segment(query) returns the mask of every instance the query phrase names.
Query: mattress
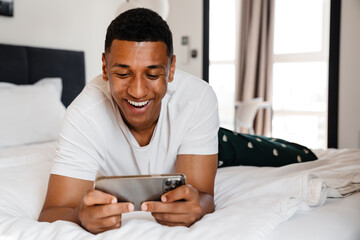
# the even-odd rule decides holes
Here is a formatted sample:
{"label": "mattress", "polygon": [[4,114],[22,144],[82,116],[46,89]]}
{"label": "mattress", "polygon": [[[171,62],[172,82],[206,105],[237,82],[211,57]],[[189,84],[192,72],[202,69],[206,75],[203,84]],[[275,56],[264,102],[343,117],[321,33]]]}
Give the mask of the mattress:
{"label": "mattress", "polygon": [[37,220],[43,204],[56,143],[52,142],[0,149],[0,239],[154,239],[263,239],[267,240],[296,239],[337,239],[356,240],[360,239],[360,150],[345,149],[341,150],[330,149],[314,151],[320,159],[316,161],[289,165],[280,168],[240,166],[218,169],[215,184],[215,200],[216,208],[215,212],[207,215],[190,227],[169,227],[158,224],[149,213],[137,212],[122,214],[122,228],[95,235],[89,233],[79,226],[73,223],[64,221],[57,221],[52,223],[38,222]]}

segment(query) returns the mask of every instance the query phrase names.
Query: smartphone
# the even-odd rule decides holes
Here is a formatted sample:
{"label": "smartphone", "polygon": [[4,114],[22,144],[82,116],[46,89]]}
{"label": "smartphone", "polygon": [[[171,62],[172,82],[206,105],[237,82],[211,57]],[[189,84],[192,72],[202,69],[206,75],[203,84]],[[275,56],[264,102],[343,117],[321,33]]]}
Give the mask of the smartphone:
{"label": "smartphone", "polygon": [[140,210],[141,202],[150,201],[160,201],[161,196],[165,193],[174,189],[178,187],[186,184],[186,178],[184,174],[158,174],[156,175],[143,175],[121,176],[100,177],[96,179],[95,184],[95,189],[108,193],[114,196],[118,199],[118,202],[131,202],[135,205],[135,210]]}

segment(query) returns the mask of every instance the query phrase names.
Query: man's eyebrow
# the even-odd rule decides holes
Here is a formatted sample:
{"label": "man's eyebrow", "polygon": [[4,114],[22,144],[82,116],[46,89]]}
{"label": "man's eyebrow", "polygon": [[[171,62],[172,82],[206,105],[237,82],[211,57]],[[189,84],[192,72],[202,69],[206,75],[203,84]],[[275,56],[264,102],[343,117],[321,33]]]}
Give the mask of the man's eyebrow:
{"label": "man's eyebrow", "polygon": [[162,65],[149,65],[151,66],[147,66],[147,68],[152,69],[160,68],[164,69],[166,68]]}
{"label": "man's eyebrow", "polygon": [[125,64],[122,64],[116,63],[112,65],[111,68],[116,67],[126,68],[130,68],[130,66]]}

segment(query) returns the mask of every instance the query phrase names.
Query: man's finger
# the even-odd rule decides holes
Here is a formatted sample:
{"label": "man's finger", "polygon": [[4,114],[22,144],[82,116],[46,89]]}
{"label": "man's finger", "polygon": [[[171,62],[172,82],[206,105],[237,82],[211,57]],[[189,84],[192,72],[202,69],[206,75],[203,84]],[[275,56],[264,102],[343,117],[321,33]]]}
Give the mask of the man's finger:
{"label": "man's finger", "polygon": [[148,201],[150,202],[145,202],[141,204],[141,210],[144,211],[158,213],[183,213],[182,209],[176,207],[175,204],[176,203],[164,203],[156,201]]}
{"label": "man's finger", "polygon": [[186,227],[190,226],[186,224],[181,222],[171,222],[163,221],[156,219],[155,219],[157,222],[163,225],[172,227],[173,226],[188,226]]}
{"label": "man's finger", "polygon": [[99,220],[100,223],[102,227],[108,229],[113,227],[116,226],[121,223],[121,215],[116,215],[118,216],[113,216],[100,219]]}
{"label": "man's finger", "polygon": [[101,233],[109,230],[116,229],[121,227],[121,219],[119,222],[115,224],[110,226],[106,226],[103,221],[99,222],[98,220],[98,222],[94,228],[88,229],[91,232],[95,234]]}
{"label": "man's finger", "polygon": [[165,203],[156,201],[150,201],[148,202],[144,202],[141,206],[141,210],[144,211],[155,213],[170,213],[174,214],[187,213],[196,213],[201,212],[201,206],[198,204],[194,204],[191,202],[182,201],[182,202]]}
{"label": "man's finger", "polygon": [[[178,214],[170,213],[172,214],[164,213],[152,213],[152,216],[159,222],[176,224],[187,225],[188,222],[193,222],[197,219],[196,218],[195,216],[191,216],[188,214],[184,214],[180,213]],[[166,225],[168,225],[167,223]]]}
{"label": "man's finger", "polygon": [[90,216],[101,219],[102,218],[106,218],[114,216],[118,216],[124,213],[130,212],[134,210],[134,205],[131,203],[125,202],[127,203],[119,203],[103,205],[93,206],[89,207],[88,211]]}
{"label": "man's finger", "polygon": [[188,184],[179,187],[162,195],[161,200],[163,202],[169,203],[181,200],[192,201],[198,198],[198,191],[190,185]]}
{"label": "man's finger", "polygon": [[109,228],[106,228],[105,231],[116,229],[120,228],[121,226],[121,220],[120,222],[113,226]]}
{"label": "man's finger", "polygon": [[84,197],[83,202],[85,206],[91,206],[99,204],[103,205],[104,204],[116,203],[117,201],[116,197],[113,196],[109,194],[96,190],[91,190],[87,192]]}

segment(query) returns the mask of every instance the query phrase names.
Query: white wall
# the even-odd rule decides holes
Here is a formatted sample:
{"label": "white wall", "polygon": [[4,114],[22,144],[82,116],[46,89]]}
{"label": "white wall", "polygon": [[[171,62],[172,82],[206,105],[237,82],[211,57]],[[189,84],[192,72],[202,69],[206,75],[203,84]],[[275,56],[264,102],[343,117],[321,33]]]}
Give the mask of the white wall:
{"label": "white wall", "polygon": [[[86,74],[86,80],[89,81],[94,77],[101,73],[101,55],[103,50],[106,28],[115,16],[120,5],[124,0],[107,0],[105,1],[93,0],[17,0],[14,3],[14,17],[8,17],[0,16],[0,43],[23,45],[76,50],[81,50],[85,52]],[[202,0],[169,0],[170,5],[169,24],[173,31],[175,53],[179,56],[178,67],[201,77],[202,71]],[[184,35],[189,36],[191,48],[195,48],[199,50],[197,59],[191,59],[188,64],[181,64],[180,38]]]}
{"label": "white wall", "polygon": [[[174,52],[177,58],[177,68],[190,73],[198,77],[202,78],[202,57],[203,51],[202,47],[203,35],[203,0],[169,0],[170,6],[170,12],[167,21],[171,29],[173,34],[174,44]],[[188,36],[189,40],[190,50],[196,49],[198,53],[196,58],[190,58],[188,63],[184,64],[183,61],[185,54],[181,47],[181,40],[182,36]]]}
{"label": "white wall", "polygon": [[115,17],[120,3],[126,0],[106,0],[106,1],[92,0],[14,0],[14,17],[6,17],[0,16],[0,43],[24,45],[85,51],[86,75],[87,82],[100,73],[101,73],[101,54],[103,50],[106,29],[111,20]]}
{"label": "white wall", "polygon": [[343,0],[341,8],[341,20],[340,55],[339,87],[339,148],[360,148],[360,26],[360,0]]}

